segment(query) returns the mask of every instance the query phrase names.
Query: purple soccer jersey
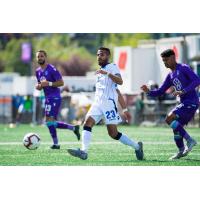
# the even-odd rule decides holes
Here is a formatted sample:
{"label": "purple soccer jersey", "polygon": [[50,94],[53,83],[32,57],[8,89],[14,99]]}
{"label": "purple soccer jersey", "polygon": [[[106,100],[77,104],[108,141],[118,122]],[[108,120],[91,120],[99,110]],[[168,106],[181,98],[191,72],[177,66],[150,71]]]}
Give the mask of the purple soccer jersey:
{"label": "purple soccer jersey", "polygon": [[192,70],[188,65],[184,64],[177,64],[176,66],[176,70],[168,74],[164,82],[159,89],[150,91],[149,94],[151,96],[159,96],[164,94],[166,90],[172,86],[174,86],[175,87],[177,91],[182,91],[186,92],[184,94],[180,96],[180,99],[181,103],[188,103],[198,105],[199,103],[199,101],[197,93],[195,89],[199,84],[200,86],[200,79]]}
{"label": "purple soccer jersey", "polygon": [[187,124],[192,118],[198,108],[199,104],[199,99],[197,93],[195,89],[199,84],[200,86],[200,79],[191,69],[188,65],[182,64],[177,64],[176,66],[176,70],[168,74],[164,82],[159,89],[155,90],[151,90],[148,95],[153,96],[159,96],[164,94],[166,90],[172,86],[174,86],[175,87],[177,91],[184,91],[184,94],[180,96],[180,100],[182,102],[171,111],[177,116],[177,120],[183,125]]}
{"label": "purple soccer jersey", "polygon": [[[48,86],[43,88],[45,95],[45,116],[52,117],[55,119],[56,119],[60,108],[61,102],[60,89],[57,87],[50,87]],[[42,80],[48,80],[46,81],[54,82],[62,79],[62,77],[58,70],[53,66],[49,64],[48,64],[46,68],[43,70],[41,67],[37,68],[36,73],[36,77],[39,84]]]}
{"label": "purple soccer jersey", "polygon": [[[50,82],[54,82],[62,79],[62,77],[58,70],[53,66],[49,64],[48,64],[46,68],[44,70],[40,67],[37,68],[36,73],[36,77],[39,84],[42,80],[46,80]],[[43,88],[44,89],[45,97],[48,98],[61,98],[60,93],[60,89],[57,87],[50,87],[48,86]]]}

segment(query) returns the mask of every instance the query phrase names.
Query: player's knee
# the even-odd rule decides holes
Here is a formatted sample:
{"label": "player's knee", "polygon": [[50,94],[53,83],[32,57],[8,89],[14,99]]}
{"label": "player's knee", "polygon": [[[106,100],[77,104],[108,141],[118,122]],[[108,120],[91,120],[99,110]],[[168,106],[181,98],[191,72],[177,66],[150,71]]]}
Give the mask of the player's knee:
{"label": "player's knee", "polygon": [[121,138],[122,134],[123,133],[117,132],[117,134],[113,135],[115,134],[111,135],[110,135],[113,139],[118,140]]}
{"label": "player's knee", "polygon": [[86,119],[84,122],[83,126],[91,127],[92,128],[94,126],[95,122],[93,118],[89,117],[87,118]]}
{"label": "player's knee", "polygon": [[57,122],[55,121],[47,121],[46,124],[47,128],[48,127],[52,126],[57,127]]}
{"label": "player's knee", "polygon": [[177,116],[173,113],[169,113],[171,114],[167,115],[166,119],[165,117],[165,122],[169,125],[175,120],[177,119]]}
{"label": "player's knee", "polygon": [[177,120],[173,120],[170,124],[170,127],[174,130],[179,126],[179,122]]}
{"label": "player's knee", "polygon": [[169,116],[168,115],[165,119],[165,121],[169,126],[171,122],[171,120]]}
{"label": "player's knee", "polygon": [[174,121],[174,118],[172,116],[168,116],[165,118],[165,122],[169,125],[173,122],[171,121]]}
{"label": "player's knee", "polygon": [[84,125],[83,127],[83,131],[84,130],[91,132],[92,132],[92,127]]}

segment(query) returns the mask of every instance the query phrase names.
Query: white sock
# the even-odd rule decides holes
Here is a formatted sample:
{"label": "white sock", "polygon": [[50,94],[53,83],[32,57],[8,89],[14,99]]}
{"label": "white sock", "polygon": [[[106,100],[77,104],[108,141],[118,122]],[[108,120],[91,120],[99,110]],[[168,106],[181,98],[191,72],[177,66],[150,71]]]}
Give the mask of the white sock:
{"label": "white sock", "polygon": [[86,130],[83,130],[82,133],[82,146],[81,150],[85,152],[87,152],[90,144],[91,138],[91,132]]}
{"label": "white sock", "polygon": [[129,138],[127,135],[123,134],[122,135],[119,140],[120,142],[124,144],[132,147],[136,150],[140,149],[139,148],[139,147],[138,143],[137,143]]}

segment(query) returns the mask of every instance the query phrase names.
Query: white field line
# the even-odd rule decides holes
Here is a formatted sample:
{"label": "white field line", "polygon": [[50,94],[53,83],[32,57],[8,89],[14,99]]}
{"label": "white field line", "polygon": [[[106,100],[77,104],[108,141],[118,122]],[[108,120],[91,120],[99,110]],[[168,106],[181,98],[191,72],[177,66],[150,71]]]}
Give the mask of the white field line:
{"label": "white field line", "polygon": [[[159,153],[152,153],[149,152],[145,153],[145,156],[149,156],[151,155],[156,157],[159,156],[170,156],[175,154],[175,152],[171,153],[173,152]],[[19,154],[15,155],[7,154],[1,154],[0,157],[20,157],[23,155]],[[188,155],[196,156],[200,156],[200,153],[194,152],[194,151],[192,152]],[[130,155],[130,153],[123,153],[123,155]],[[66,154],[68,157],[68,154],[62,152],[59,154]],[[103,156],[103,153],[98,153],[98,155],[102,154]],[[195,162],[200,162],[200,160],[198,160]],[[186,157],[185,157],[183,158],[188,158]],[[176,160],[172,161],[175,162],[175,161]],[[1,162],[0,165],[1,167]]]}
{"label": "white field line", "polygon": [[[161,145],[165,145],[174,144],[174,142],[156,141],[146,141],[148,142],[143,142],[143,144],[152,145],[150,144],[155,145],[159,144]],[[107,141],[98,141],[94,142],[91,142],[91,145],[97,145],[112,144],[121,144],[121,143],[113,141],[114,142],[110,141],[111,142]],[[0,142],[0,145],[22,145],[22,142]],[[81,142],[60,142],[60,144],[81,144]],[[44,145],[49,145],[53,143],[49,142],[42,142],[41,140],[41,144]]]}

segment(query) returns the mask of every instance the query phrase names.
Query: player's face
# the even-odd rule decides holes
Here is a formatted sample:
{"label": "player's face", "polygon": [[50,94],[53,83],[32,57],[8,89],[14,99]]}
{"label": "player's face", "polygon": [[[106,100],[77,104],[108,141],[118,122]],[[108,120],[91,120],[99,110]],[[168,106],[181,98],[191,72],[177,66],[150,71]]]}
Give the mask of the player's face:
{"label": "player's face", "polygon": [[99,66],[102,66],[108,63],[109,57],[109,55],[105,52],[107,51],[99,50],[97,52],[97,59]]}
{"label": "player's face", "polygon": [[175,57],[176,56],[172,55],[168,57],[162,57],[163,62],[166,67],[169,68],[173,67],[176,63],[175,58]]}
{"label": "player's face", "polygon": [[36,59],[39,65],[44,65],[46,62],[46,55],[45,57],[44,53],[40,52],[37,52],[36,57]]}

